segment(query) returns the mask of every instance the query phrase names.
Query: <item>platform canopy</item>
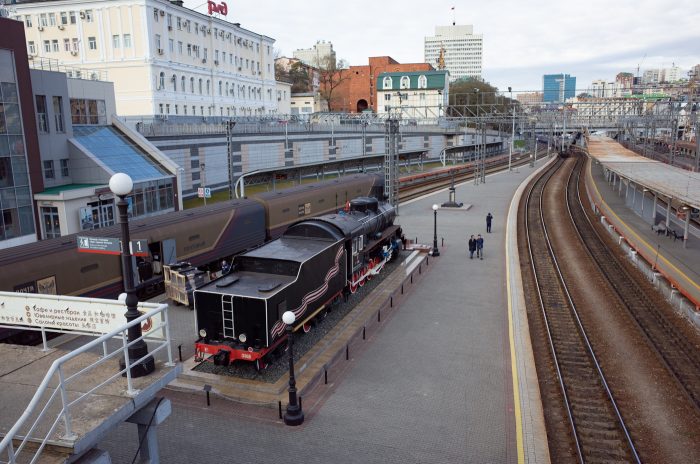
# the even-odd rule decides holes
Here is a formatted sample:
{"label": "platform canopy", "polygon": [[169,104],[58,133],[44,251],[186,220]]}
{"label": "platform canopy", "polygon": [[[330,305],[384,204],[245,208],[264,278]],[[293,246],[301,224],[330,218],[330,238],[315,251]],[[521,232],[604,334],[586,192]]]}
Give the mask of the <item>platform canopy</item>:
{"label": "platform canopy", "polygon": [[700,173],[694,172],[671,166],[667,164],[641,156],[632,151],[627,149],[609,137],[597,136],[590,136],[588,143],[589,154],[612,172],[658,194],[678,200],[693,208],[700,208]]}

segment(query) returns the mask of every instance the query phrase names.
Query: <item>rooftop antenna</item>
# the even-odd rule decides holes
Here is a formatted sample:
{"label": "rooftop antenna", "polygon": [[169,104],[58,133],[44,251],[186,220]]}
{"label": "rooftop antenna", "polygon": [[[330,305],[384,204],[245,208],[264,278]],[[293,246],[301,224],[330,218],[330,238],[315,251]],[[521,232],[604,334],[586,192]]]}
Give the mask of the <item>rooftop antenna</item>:
{"label": "rooftop antenna", "polygon": [[454,26],[456,25],[455,14],[455,6],[452,6],[451,8],[453,16],[453,20],[452,25]]}

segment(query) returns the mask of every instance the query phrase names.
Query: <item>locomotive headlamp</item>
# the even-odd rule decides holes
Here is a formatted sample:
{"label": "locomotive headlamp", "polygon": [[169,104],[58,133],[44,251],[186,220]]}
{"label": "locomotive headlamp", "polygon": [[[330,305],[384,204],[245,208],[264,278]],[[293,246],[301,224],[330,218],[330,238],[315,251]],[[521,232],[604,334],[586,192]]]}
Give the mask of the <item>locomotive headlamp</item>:
{"label": "locomotive headlamp", "polygon": [[200,337],[205,338],[207,335],[207,333],[205,329],[200,329],[199,332]]}
{"label": "locomotive headlamp", "polygon": [[241,333],[239,336],[239,340],[241,343],[245,343],[247,341],[247,337],[245,333]]}

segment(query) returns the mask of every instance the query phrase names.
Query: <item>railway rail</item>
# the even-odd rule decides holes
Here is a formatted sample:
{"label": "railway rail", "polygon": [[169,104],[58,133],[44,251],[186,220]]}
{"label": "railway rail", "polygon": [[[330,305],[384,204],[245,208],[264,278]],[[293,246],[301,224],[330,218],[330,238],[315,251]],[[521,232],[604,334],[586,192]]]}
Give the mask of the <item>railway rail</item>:
{"label": "railway rail", "polygon": [[[454,180],[455,184],[473,179],[476,171],[477,162],[473,162],[462,166],[442,169],[438,171],[434,171],[401,178],[399,186],[399,202],[404,202],[428,194],[435,192],[450,186]],[[501,171],[509,165],[508,156],[501,156],[492,158],[486,160],[486,174]],[[519,167],[527,164],[531,161],[528,153],[518,157],[513,157],[512,162],[512,167]],[[546,150],[538,150],[538,155],[546,154]]]}
{"label": "railway rail", "polygon": [[535,287],[548,340],[553,368],[556,372],[563,407],[565,412],[575,456],[578,462],[640,462],[635,446],[591,345],[557,261],[557,257],[549,238],[544,212],[544,192],[550,180],[564,162],[560,159],[532,184],[526,195],[525,208],[526,239],[535,282]]}
{"label": "railway rail", "polygon": [[659,296],[649,286],[640,284],[638,276],[633,275],[633,271],[623,264],[617,255],[612,253],[586,213],[581,191],[581,175],[583,160],[580,156],[572,187],[567,189],[567,201],[570,213],[580,238],[591,257],[607,280],[654,350],[694,405],[700,412],[700,355],[696,346],[685,337],[684,332],[663,314],[657,302]]}

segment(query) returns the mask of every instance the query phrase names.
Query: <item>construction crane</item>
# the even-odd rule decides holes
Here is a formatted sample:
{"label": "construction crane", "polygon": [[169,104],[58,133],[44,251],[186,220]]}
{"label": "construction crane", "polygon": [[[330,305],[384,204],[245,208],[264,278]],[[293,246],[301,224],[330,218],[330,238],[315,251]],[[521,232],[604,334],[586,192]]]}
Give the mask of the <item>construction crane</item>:
{"label": "construction crane", "polygon": [[636,77],[638,78],[640,77],[639,72],[640,74],[640,68],[643,64],[647,56],[647,54],[645,53],[642,58],[640,62],[637,66]]}

